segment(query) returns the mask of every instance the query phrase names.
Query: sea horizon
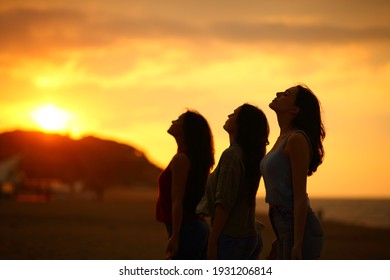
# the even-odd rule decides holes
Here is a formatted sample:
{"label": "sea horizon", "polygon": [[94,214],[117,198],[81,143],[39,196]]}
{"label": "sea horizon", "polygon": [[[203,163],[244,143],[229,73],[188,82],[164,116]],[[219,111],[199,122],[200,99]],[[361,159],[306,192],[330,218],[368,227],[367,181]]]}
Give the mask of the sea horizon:
{"label": "sea horizon", "polygon": [[[383,228],[390,228],[390,198],[354,198],[356,197],[324,198],[316,197],[314,198],[310,198],[310,205],[313,210],[322,220],[338,222],[346,224],[361,226]],[[257,197],[257,212],[268,212],[268,206],[263,197]]]}

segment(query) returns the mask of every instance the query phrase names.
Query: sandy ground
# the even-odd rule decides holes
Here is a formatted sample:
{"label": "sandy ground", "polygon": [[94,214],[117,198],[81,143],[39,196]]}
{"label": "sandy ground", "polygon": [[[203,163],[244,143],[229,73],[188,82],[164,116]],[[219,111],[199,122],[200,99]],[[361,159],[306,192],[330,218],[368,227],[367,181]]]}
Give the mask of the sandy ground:
{"label": "sandy ground", "polygon": [[[137,190],[124,192],[117,190],[107,194],[104,201],[100,201],[82,199],[55,201],[43,203],[0,201],[0,259],[17,260],[23,259],[58,260],[68,259],[73,260],[132,260],[163,259],[167,236],[163,225],[154,221],[154,207],[156,196],[156,192],[146,192]],[[365,260],[390,259],[390,229],[380,229],[360,227],[340,224],[329,221],[324,221],[325,243],[321,259],[350,260],[361,259]],[[260,214],[259,219],[267,226],[263,232],[264,248],[259,259],[264,259],[270,248],[273,234],[266,214]]]}

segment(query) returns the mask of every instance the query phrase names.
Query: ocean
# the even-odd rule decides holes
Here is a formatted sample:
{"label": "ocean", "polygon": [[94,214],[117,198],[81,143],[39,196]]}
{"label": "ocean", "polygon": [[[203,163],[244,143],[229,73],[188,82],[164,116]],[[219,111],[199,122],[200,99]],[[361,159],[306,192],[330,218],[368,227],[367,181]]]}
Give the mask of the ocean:
{"label": "ocean", "polygon": [[[357,225],[371,227],[390,228],[390,199],[327,199],[311,198],[310,201],[311,206],[314,212],[321,215],[323,220],[335,221],[347,224]],[[268,212],[268,205],[264,202],[264,198],[258,198],[257,205],[257,209],[261,212]]]}

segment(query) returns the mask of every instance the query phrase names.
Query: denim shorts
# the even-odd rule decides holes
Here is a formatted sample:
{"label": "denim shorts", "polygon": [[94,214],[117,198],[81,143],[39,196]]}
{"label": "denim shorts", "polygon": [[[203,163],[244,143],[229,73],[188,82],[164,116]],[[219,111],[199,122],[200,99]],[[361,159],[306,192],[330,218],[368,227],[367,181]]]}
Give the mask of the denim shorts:
{"label": "denim shorts", "polygon": [[[210,228],[206,221],[199,219],[182,223],[180,232],[179,247],[178,252],[172,259],[178,260],[203,259],[207,259],[207,250],[208,240],[210,232]],[[172,225],[166,223],[166,227],[169,237],[172,233]]]}
{"label": "denim shorts", "polygon": [[[277,259],[291,259],[292,248],[294,241],[294,224],[293,209],[277,206],[271,206],[269,212],[269,217],[274,231],[277,238]],[[307,208],[307,216],[304,234],[302,252],[302,259],[317,259],[320,257],[323,245],[323,231],[322,226],[310,207]]]}

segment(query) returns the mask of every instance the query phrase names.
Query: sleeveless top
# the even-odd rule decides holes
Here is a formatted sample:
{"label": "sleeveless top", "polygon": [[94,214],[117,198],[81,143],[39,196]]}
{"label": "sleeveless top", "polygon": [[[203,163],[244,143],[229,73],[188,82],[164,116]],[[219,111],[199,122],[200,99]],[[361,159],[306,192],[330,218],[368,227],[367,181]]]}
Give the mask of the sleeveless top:
{"label": "sleeveless top", "polygon": [[158,178],[158,197],[156,205],[156,220],[163,223],[172,224],[172,203],[171,196],[172,172],[170,167],[171,165],[170,163],[167,168],[162,172]]}
{"label": "sleeveless top", "polygon": [[[306,138],[310,146],[310,140],[304,131],[296,130],[287,136],[285,140],[281,143],[277,149],[268,153],[261,161],[260,166],[261,173],[264,181],[266,192],[266,196],[265,201],[271,205],[275,205],[293,209],[293,204],[294,196],[293,198],[292,176],[289,158],[283,154],[284,149],[289,138],[293,133],[302,133]],[[312,153],[310,148],[310,154]]]}
{"label": "sleeveless top", "polygon": [[[163,223],[168,224],[172,224],[172,177],[171,162],[166,169],[161,173],[158,179],[158,197],[156,205],[156,220]],[[197,216],[195,212],[191,213],[186,212],[183,207],[183,217],[182,221],[185,223],[196,219]]]}

